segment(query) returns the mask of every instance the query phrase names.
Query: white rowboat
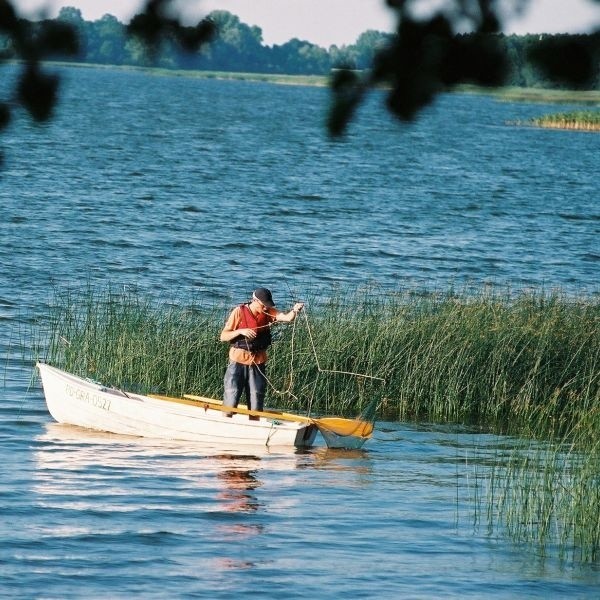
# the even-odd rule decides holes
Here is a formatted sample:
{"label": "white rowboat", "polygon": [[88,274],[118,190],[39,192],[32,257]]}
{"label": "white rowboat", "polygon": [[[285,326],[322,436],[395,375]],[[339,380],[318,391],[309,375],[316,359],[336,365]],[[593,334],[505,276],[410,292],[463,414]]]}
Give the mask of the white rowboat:
{"label": "white rowboat", "polygon": [[96,382],[78,377],[44,363],[38,363],[47,406],[52,417],[58,422],[111,433],[163,439],[243,445],[309,447],[313,445],[317,431],[321,432],[328,446],[342,448],[360,448],[372,434],[372,424],[361,421],[331,417],[320,419],[273,411],[252,411],[241,408],[233,409],[223,407],[219,401],[203,397],[189,396],[182,398],[136,394],[104,386]]}

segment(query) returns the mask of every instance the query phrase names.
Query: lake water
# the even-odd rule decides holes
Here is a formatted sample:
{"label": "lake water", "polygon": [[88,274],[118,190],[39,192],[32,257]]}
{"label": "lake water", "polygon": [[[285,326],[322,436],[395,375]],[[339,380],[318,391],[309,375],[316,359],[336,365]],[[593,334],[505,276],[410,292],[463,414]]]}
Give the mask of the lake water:
{"label": "lake water", "polygon": [[169,299],[190,292],[209,302],[240,303],[256,285],[268,285],[283,307],[310,291],[375,284],[385,289],[443,289],[456,286],[562,289],[569,293],[597,293],[600,268],[600,193],[597,166],[600,137],[592,134],[517,128],[506,123],[565,108],[506,103],[475,96],[444,96],[414,124],[400,127],[381,111],[379,97],[370,98],[342,143],[328,140],[322,127],[328,95],[324,89],[190,79],[91,69],[65,69],[63,93],[56,117],[49,125],[33,126],[23,117],[0,137],[5,159],[0,181],[0,257],[0,343],[4,384],[0,391],[0,595],[12,598],[130,598],[230,598],[242,595],[264,598],[596,598],[600,577],[598,568],[560,564],[487,529],[485,516],[474,511],[473,499],[492,453],[510,446],[511,440],[464,430],[381,422],[364,451],[332,452],[321,446],[303,453],[208,447],[109,436],[52,424],[25,348],[30,320],[43,312],[56,287],[98,284],[131,285]]}

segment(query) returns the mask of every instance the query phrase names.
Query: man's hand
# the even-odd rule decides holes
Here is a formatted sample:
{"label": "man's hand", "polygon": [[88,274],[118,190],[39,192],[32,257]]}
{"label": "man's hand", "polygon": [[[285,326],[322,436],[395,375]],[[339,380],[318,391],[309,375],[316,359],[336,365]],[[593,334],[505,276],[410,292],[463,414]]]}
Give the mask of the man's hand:
{"label": "man's hand", "polygon": [[236,334],[239,334],[251,340],[256,338],[257,334],[255,330],[251,328],[244,328],[236,330]]}

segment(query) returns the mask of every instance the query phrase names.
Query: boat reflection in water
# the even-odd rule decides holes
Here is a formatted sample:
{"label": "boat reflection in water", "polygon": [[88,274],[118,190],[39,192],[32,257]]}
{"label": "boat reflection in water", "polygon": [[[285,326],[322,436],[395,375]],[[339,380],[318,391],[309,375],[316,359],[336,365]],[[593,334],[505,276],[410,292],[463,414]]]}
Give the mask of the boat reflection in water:
{"label": "boat reflection in water", "polygon": [[285,447],[274,449],[263,446],[228,447],[222,443],[213,445],[195,442],[164,440],[107,433],[65,424],[46,423],[45,432],[36,438],[37,449],[35,453],[39,476],[43,479],[47,476],[60,472],[74,476],[78,473],[83,477],[92,473],[99,475],[119,472],[123,469],[132,468],[131,476],[152,475],[157,478],[163,476],[170,479],[181,477],[184,482],[199,484],[209,476],[216,477],[220,480],[234,479],[230,472],[257,472],[267,459],[269,470],[288,470],[296,468],[301,451]]}
{"label": "boat reflection in water", "polygon": [[86,540],[108,561],[105,551],[114,544],[123,560],[140,544],[167,548],[176,563],[192,570],[201,569],[219,579],[220,572],[225,579],[232,570],[246,570],[268,562],[271,544],[285,544],[299,522],[306,520],[307,506],[325,494],[330,486],[338,493],[342,487],[352,494],[364,488],[368,475],[363,469],[370,462],[365,451],[333,451],[324,447],[309,449],[254,447],[224,448],[223,444],[213,445],[110,434],[59,423],[48,423],[34,441],[31,489],[35,505],[44,510],[44,525],[35,533],[48,544],[68,549]]}
{"label": "boat reflection in water", "polygon": [[[221,490],[215,495],[219,505],[219,521],[214,530],[224,542],[245,542],[263,533],[265,529],[264,518],[259,512],[265,508],[257,496],[255,492],[262,484],[258,476],[259,464],[256,469],[240,468],[237,457],[219,456],[217,461],[222,462],[223,470],[218,473],[217,477],[222,486]],[[222,556],[215,558],[217,568],[225,570],[234,569],[251,568],[256,564],[252,560]],[[257,463],[261,460],[255,457]]]}

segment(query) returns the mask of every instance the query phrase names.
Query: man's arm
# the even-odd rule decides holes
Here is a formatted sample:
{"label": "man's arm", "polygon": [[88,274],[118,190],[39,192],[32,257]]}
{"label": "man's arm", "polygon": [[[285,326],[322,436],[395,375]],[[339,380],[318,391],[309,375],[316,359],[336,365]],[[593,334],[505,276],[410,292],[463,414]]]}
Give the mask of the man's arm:
{"label": "man's arm", "polygon": [[240,308],[236,307],[231,313],[222,330],[220,336],[220,340],[223,342],[229,342],[241,335],[249,339],[254,339],[256,336],[256,332],[250,328],[245,328],[239,329],[237,328],[241,322],[240,313],[239,315]]}
{"label": "man's arm", "polygon": [[281,322],[292,322],[296,318],[298,314],[304,307],[304,303],[298,302],[300,303],[296,303],[290,311],[286,313],[281,312],[277,313],[276,318],[275,316],[276,321]]}

